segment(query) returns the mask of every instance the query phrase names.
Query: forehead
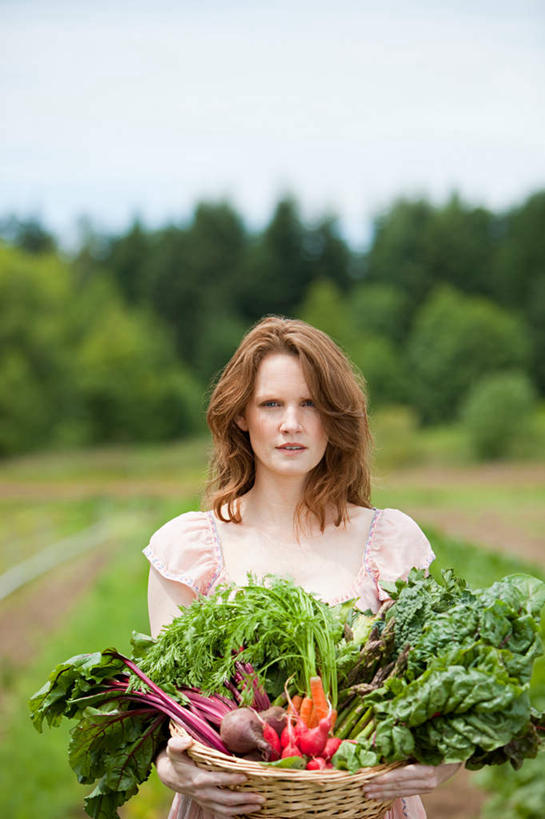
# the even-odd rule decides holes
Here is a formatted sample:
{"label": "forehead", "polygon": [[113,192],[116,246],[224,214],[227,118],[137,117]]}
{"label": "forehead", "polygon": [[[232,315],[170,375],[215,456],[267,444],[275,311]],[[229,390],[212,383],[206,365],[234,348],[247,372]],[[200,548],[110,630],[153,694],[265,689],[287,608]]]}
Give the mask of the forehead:
{"label": "forehead", "polygon": [[296,355],[277,353],[270,353],[263,358],[257,371],[255,385],[255,394],[262,394],[272,390],[278,390],[296,387],[302,392],[308,392],[308,388],[299,359]]}

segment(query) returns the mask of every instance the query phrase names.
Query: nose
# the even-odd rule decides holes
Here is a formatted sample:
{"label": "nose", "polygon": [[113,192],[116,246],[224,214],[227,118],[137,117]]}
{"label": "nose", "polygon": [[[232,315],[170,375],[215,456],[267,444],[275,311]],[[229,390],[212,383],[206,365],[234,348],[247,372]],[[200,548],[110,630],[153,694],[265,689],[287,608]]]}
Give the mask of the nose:
{"label": "nose", "polygon": [[294,431],[301,431],[302,427],[299,408],[295,407],[286,406],[283,415],[281,422],[280,429],[283,433],[286,433]]}

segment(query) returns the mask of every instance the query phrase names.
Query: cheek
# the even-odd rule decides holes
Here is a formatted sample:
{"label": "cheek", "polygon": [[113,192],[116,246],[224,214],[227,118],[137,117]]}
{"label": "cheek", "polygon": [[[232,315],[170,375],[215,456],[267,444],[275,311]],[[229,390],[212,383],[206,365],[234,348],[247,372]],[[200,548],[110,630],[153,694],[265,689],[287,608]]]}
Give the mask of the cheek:
{"label": "cheek", "polygon": [[315,438],[320,440],[321,444],[325,447],[328,442],[328,436],[325,428],[321,420],[322,419],[317,419],[315,424],[314,431]]}
{"label": "cheek", "polygon": [[262,440],[271,434],[272,423],[263,418],[253,418],[250,427],[250,437],[256,441]]}

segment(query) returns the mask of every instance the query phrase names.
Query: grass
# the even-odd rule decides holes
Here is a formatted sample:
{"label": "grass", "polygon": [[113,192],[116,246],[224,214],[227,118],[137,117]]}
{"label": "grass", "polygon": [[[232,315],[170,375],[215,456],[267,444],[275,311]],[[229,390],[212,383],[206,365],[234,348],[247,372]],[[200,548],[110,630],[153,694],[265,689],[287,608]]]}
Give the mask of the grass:
{"label": "grass", "polygon": [[208,436],[200,438],[152,445],[111,445],[106,447],[56,452],[39,452],[0,461],[0,481],[23,481],[31,486],[33,482],[102,481],[141,479],[180,480],[186,481],[194,479],[201,483],[205,474],[210,441]]}
{"label": "grass", "polygon": [[0,502],[0,517],[2,521],[0,532],[0,573],[32,556],[46,547],[91,526],[101,520],[108,519],[112,514],[112,503],[105,497],[94,497],[75,500],[37,500],[30,502],[27,498],[5,499]]}

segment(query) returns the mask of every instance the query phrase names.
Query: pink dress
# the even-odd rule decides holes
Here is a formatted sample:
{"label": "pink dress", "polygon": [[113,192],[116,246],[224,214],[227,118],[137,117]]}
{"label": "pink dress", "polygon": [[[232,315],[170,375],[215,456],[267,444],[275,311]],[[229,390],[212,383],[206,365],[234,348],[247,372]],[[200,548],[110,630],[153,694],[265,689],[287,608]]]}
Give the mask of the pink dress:
{"label": "pink dress", "polygon": [[[394,581],[398,578],[406,578],[411,567],[427,568],[434,558],[429,542],[414,520],[398,509],[374,509],[366,542],[362,546],[361,565],[352,585],[341,598],[327,599],[327,603],[336,604],[356,597],[360,610],[371,609],[374,613],[388,596],[380,585],[381,581]],[[157,571],[167,579],[179,582],[192,589],[196,595],[209,595],[221,582],[229,582],[215,518],[212,512],[191,511],[183,514],[169,521],[153,534],[144,554]],[[384,819],[426,819],[425,810],[419,797],[414,796],[396,800]],[[168,819],[213,819],[213,814],[201,808],[190,799],[176,794]]]}

